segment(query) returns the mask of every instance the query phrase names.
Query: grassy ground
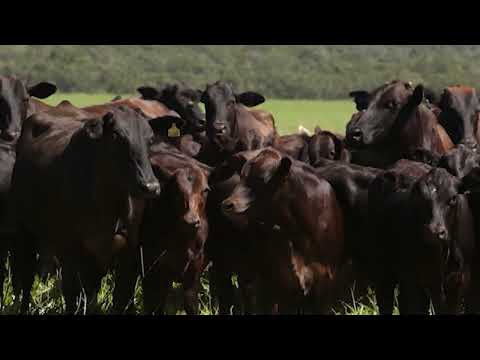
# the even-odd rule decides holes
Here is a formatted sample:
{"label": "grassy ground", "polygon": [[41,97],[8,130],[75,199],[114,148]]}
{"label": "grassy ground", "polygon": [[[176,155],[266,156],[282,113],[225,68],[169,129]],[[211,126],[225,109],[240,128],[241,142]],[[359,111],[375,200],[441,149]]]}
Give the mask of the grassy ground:
{"label": "grassy ground", "polygon": [[[343,133],[347,122],[355,109],[352,101],[306,101],[270,100],[259,107],[271,111],[275,117],[278,128],[281,134],[297,132],[299,124],[311,130],[317,125],[322,128]],[[32,314],[55,314],[62,313],[64,304],[59,285],[59,281],[55,278],[51,278],[44,283],[37,278],[34,284],[32,292],[33,299],[31,309]],[[110,101],[116,94],[56,94],[45,101],[54,106],[65,99],[80,107]],[[350,304],[343,307],[337,314],[359,315],[373,315],[378,313],[374,295],[370,293],[367,300],[360,303],[353,298]],[[200,311],[202,315],[218,314],[218,309],[211,299],[208,281],[202,277],[202,288],[199,295]],[[109,274],[104,278],[102,288],[98,296],[98,300],[102,312],[109,312],[112,302],[113,277]],[[181,309],[182,305],[181,286],[176,284],[172,293],[167,311],[168,314],[185,314]],[[17,308],[14,303],[10,277],[4,283],[5,298],[4,305],[0,313],[7,314],[17,313]],[[142,313],[142,295],[141,286],[137,285],[135,300],[137,312]]]}
{"label": "grassy ground", "polygon": [[[274,115],[278,129],[281,134],[285,134],[297,132],[299,124],[312,131],[318,125],[323,129],[327,129],[333,131],[343,133],[347,122],[355,109],[353,101],[347,100],[326,101],[316,100],[270,100],[259,106],[259,108],[269,110]],[[54,106],[63,100],[68,100],[73,104],[80,107],[107,102],[114,98],[116,94],[88,94],[77,93],[73,94],[55,94],[44,101]]]}

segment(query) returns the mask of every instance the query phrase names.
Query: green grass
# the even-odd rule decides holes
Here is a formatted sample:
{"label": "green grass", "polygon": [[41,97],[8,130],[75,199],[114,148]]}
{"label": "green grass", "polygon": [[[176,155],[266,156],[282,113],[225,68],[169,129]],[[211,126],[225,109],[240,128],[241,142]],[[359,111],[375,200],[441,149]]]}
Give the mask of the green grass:
{"label": "green grass", "polygon": [[[270,100],[259,107],[271,111],[275,118],[278,130],[281,134],[296,133],[300,124],[311,131],[318,125],[322,128],[343,133],[347,122],[354,111],[354,104],[350,101],[328,101]],[[34,314],[57,314],[63,312],[64,304],[58,280],[54,277],[48,279],[45,284],[36,278],[32,291],[33,299],[30,312]],[[55,105],[63,100],[67,100],[80,107],[102,103],[110,101],[117,94],[55,94],[45,101],[51,105]],[[374,294],[370,293],[367,299],[360,303],[353,298],[348,304],[343,304],[336,314],[357,315],[373,315],[378,313]],[[201,290],[199,294],[199,306],[200,314],[205,315],[218,314],[218,308],[211,299],[208,281],[202,276],[201,285]],[[103,280],[101,289],[98,295],[98,302],[102,313],[107,313],[112,305],[112,291],[114,284],[113,278],[110,273]],[[182,305],[181,285],[175,284],[167,308],[167,314],[183,314]],[[10,277],[4,283],[5,295],[4,306],[0,313],[5,314],[15,314],[18,310],[14,303]],[[137,313],[142,313],[142,292],[139,280],[137,286],[134,301]]]}
{"label": "green grass", "polygon": [[[258,107],[269,111],[274,115],[277,127],[281,134],[297,133],[299,124],[312,131],[317,125],[324,129],[342,133],[344,132],[345,126],[355,109],[353,101],[345,100],[324,101],[320,100],[274,100],[267,101]],[[44,101],[51,105],[55,105],[64,100],[68,100],[76,106],[81,107],[108,102],[114,98],[117,94],[92,94],[76,93],[66,94],[56,93]]]}

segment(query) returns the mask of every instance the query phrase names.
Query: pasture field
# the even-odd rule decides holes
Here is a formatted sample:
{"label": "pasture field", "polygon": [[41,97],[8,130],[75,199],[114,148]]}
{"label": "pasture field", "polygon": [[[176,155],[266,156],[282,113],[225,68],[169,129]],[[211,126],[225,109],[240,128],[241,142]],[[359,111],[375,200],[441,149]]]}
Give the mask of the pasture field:
{"label": "pasture field", "polygon": [[[274,115],[277,127],[281,134],[287,134],[297,132],[299,124],[312,131],[318,125],[323,129],[341,133],[344,133],[346,124],[355,110],[355,103],[351,100],[334,100],[330,101],[316,100],[280,100],[275,99],[267,101],[258,107],[270,111]],[[68,100],[74,105],[80,107],[103,103],[112,100],[116,95],[103,93],[99,94],[69,93],[65,94],[59,93],[51,96],[44,101],[51,105],[56,105],[63,100]],[[127,97],[130,95],[122,95],[122,97]]]}
{"label": "pasture field", "polygon": [[[342,101],[270,100],[258,107],[271,111],[275,117],[278,130],[281,134],[285,134],[297,132],[298,126],[302,125],[312,131],[316,125],[335,132],[344,133],[345,126],[355,109],[353,101],[346,100]],[[31,314],[62,314],[64,303],[60,288],[60,283],[57,277],[51,277],[44,283],[36,277],[32,291],[32,297]],[[64,100],[68,100],[79,107],[103,103],[111,100],[117,94],[55,94],[45,101],[51,105],[55,105]],[[352,298],[352,304],[346,304],[336,314],[359,315],[373,315],[378,313],[374,294],[370,293],[368,298],[361,303]],[[205,315],[218,314],[218,309],[211,299],[207,277],[203,276],[199,296],[200,314]],[[113,276],[109,273],[104,279],[98,298],[101,313],[107,313],[112,304]],[[5,298],[0,314],[16,314],[18,310],[14,305],[13,293],[11,283],[11,276],[4,282]],[[182,307],[183,303],[180,284],[175,284],[170,299],[167,311],[168,314],[184,314]],[[142,313],[142,292],[139,279],[134,300],[137,313]],[[395,315],[399,311],[395,309]]]}

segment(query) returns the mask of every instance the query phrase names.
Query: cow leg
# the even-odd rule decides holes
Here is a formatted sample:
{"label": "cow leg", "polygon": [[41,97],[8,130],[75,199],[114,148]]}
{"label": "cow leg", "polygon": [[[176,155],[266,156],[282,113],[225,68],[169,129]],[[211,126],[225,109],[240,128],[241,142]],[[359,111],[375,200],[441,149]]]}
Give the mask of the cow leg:
{"label": "cow leg", "polygon": [[467,290],[465,296],[465,314],[476,314],[480,313],[480,266],[476,258],[472,263],[470,273],[470,279]]}
{"label": "cow leg", "polygon": [[22,293],[21,299],[20,312],[21,314],[25,314],[28,312],[31,298],[31,290],[34,280],[36,265],[36,253],[32,246],[28,246],[27,242],[28,234],[23,234],[16,239],[16,246],[15,251],[12,252],[12,278],[14,278],[14,288],[17,305],[20,298],[20,293]]}
{"label": "cow leg", "polygon": [[393,311],[394,303],[394,297],[395,281],[388,279],[389,280],[383,279],[385,280],[375,283],[375,292],[377,303],[379,310],[380,315],[392,315]]}
{"label": "cow leg", "polygon": [[167,267],[163,266],[158,266],[146,276],[143,282],[143,290],[144,310],[146,314],[164,314],[167,297],[172,285],[173,275]]}
{"label": "cow leg", "polygon": [[400,281],[399,290],[399,310],[400,314],[404,315],[413,314],[427,314],[428,316],[430,300],[423,288],[422,288],[412,279],[408,279],[406,280]]}
{"label": "cow leg", "polygon": [[3,309],[4,301],[4,283],[6,276],[7,272],[6,263],[8,256],[8,252],[3,252],[3,250],[0,254],[0,309]]}
{"label": "cow leg", "polygon": [[125,253],[120,256],[119,263],[116,268],[115,283],[113,294],[113,307],[112,312],[115,314],[134,313],[134,307],[133,300],[135,292],[135,287],[138,275],[136,258],[131,251]]}
{"label": "cow leg", "polygon": [[64,296],[66,308],[66,315],[72,315],[77,312],[77,300],[81,292],[80,281],[76,267],[69,261],[63,261],[62,270],[62,279],[61,283],[62,287],[62,291]]}
{"label": "cow leg", "polygon": [[85,294],[86,308],[86,314],[96,314],[100,312],[100,309],[98,303],[98,293],[100,289],[101,285],[101,281],[104,275],[93,265],[87,269],[84,269],[80,274],[80,279],[84,289]]}
{"label": "cow leg", "polygon": [[216,297],[218,302],[220,315],[230,315],[230,310],[234,303],[235,294],[231,279],[231,272],[219,264],[213,263],[212,267],[209,269],[210,275],[210,285],[213,290],[213,293]]}
{"label": "cow leg", "polygon": [[198,315],[198,294],[200,283],[200,277],[204,268],[204,257],[200,256],[198,260],[192,261],[188,270],[185,275],[183,282],[184,302],[184,306],[185,310],[188,315]]}
{"label": "cow leg", "polygon": [[254,277],[246,275],[238,276],[239,286],[242,294],[242,298],[244,306],[244,314],[248,315],[253,314],[256,312],[257,295],[256,290],[256,285]]}

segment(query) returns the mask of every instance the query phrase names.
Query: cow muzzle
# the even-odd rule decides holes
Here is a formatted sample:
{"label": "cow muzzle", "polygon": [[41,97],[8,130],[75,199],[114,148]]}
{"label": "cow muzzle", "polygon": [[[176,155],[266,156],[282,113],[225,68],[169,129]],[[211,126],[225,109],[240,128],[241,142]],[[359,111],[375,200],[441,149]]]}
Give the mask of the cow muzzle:
{"label": "cow muzzle", "polygon": [[149,181],[151,182],[142,183],[140,186],[141,191],[148,197],[155,197],[159,195],[160,195],[161,190],[160,183],[157,181]]}

